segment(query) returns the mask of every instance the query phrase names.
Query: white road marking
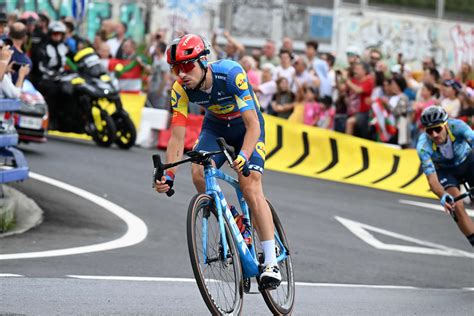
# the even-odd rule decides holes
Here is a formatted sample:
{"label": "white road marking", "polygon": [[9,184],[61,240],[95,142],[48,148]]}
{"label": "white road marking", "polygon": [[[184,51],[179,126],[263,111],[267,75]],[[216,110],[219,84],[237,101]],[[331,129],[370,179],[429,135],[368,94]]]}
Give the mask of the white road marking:
{"label": "white road marking", "polygon": [[0,278],[13,277],[23,277],[23,275],[13,274],[0,274]]}
{"label": "white road marking", "polygon": [[[426,288],[410,286],[384,285],[355,284],[329,283],[321,283],[299,282],[295,282],[295,285],[301,287],[328,287],[351,288],[360,288],[383,289],[415,290],[461,290],[470,291],[474,290],[470,288],[447,289],[433,288]],[[191,278],[180,278],[158,277],[143,277],[121,276],[103,276],[81,275],[67,275],[66,277],[78,279],[93,280],[123,281],[153,282],[165,282],[188,283],[196,283],[195,279]]]}
{"label": "white road marking", "polygon": [[35,173],[29,172],[30,177],[39,181],[44,182],[70,192],[90,201],[98,205],[117,216],[125,222],[127,226],[127,231],[122,237],[108,242],[78,247],[62,249],[22,253],[0,254],[0,260],[53,257],[72,255],[96,252],[121,248],[135,245],[141,242],[146,238],[148,231],[146,224],[139,218],[125,209],[107,200],[89,192],[60,181]]}
{"label": "white road marking", "polygon": [[[429,209],[437,210],[444,213],[444,209],[440,204],[436,204],[421,202],[409,200],[405,200],[401,199],[403,200],[399,200],[399,203],[404,204],[416,206]],[[470,209],[466,209],[468,216],[473,217],[474,217],[474,210]]]}
{"label": "white road marking", "polygon": [[120,276],[101,276],[79,275],[67,275],[66,277],[81,279],[105,280],[127,281],[131,281],[154,282],[173,282],[192,283],[196,283],[195,279],[187,278],[179,278],[157,277],[142,277]]}
{"label": "white road marking", "polygon": [[[379,228],[365,224],[340,217],[335,216],[336,219],[354,234],[362,240],[377,249],[421,254],[438,255],[460,257],[474,258],[474,253],[448,247],[442,245],[421,240],[403,235]],[[375,238],[369,231],[375,232],[381,234],[420,245],[424,247],[416,246],[410,246],[385,243]]]}

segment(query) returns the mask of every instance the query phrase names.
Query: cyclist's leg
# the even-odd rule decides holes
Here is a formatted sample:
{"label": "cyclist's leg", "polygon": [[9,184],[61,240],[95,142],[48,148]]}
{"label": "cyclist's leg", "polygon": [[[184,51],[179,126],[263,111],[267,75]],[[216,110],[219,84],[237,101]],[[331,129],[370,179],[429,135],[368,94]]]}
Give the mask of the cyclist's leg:
{"label": "cyclist's leg", "polygon": [[[462,200],[456,203],[457,214],[459,213],[463,220],[462,225],[458,224],[461,230],[474,248],[474,223],[472,219],[468,216],[465,210],[465,206]],[[472,153],[467,157],[466,161],[461,164],[457,169],[457,175],[462,183],[468,182],[470,188],[474,186],[474,152],[470,152]]]}
{"label": "cyclist's leg", "polygon": [[[465,173],[468,169],[469,164],[465,163],[461,165],[456,167],[437,170],[437,174],[440,182],[443,186],[446,192],[454,197],[460,195],[459,185],[462,180]],[[466,236],[474,235],[474,224],[471,219],[467,214],[465,210],[464,202],[461,200],[456,203],[455,208],[455,212],[457,220],[457,224],[462,233]]]}
{"label": "cyclist's leg", "polygon": [[[202,129],[196,144],[193,149],[196,150],[212,151],[219,150],[219,147],[216,141],[217,138],[223,136],[221,132],[222,126],[218,123],[215,122],[205,117]],[[193,182],[196,188],[199,193],[205,193],[204,169],[202,165],[192,164],[192,176]],[[213,157],[213,161],[214,165],[218,168],[223,164],[225,160],[225,156],[222,154]]]}
{"label": "cyclist's leg", "polygon": [[[239,173],[239,181],[242,192],[247,203],[252,212],[252,219],[262,244],[265,259],[264,264],[264,270],[260,276],[261,284],[263,283],[264,287],[268,285],[272,287],[278,286],[281,280],[281,275],[278,268],[275,251],[274,228],[272,214],[263,192],[262,179],[264,169],[265,151],[265,137],[263,117],[258,113],[261,129],[259,138],[255,148],[249,159],[249,164],[250,174],[247,178]],[[243,142],[245,132],[245,125],[241,129],[241,135],[234,135],[233,144],[239,152]]]}
{"label": "cyclist's leg", "polygon": [[[244,177],[239,174],[239,181],[242,192],[247,203],[252,211],[254,225],[257,230],[261,241],[274,239],[274,230],[271,212],[263,192],[262,181],[262,177],[264,169],[265,153],[265,138],[264,121],[260,112],[258,112],[260,127],[260,135],[256,146],[249,159],[249,168],[251,172],[249,177]],[[231,124],[232,132],[229,143],[234,146],[237,153],[241,149],[246,131],[244,123],[240,121],[233,124]]]}

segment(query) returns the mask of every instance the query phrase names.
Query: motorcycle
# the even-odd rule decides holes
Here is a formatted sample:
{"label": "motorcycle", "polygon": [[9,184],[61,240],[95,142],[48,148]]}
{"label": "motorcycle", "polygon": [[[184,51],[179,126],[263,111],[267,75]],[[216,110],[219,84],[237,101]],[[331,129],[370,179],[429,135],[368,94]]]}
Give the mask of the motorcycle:
{"label": "motorcycle", "polygon": [[122,106],[117,82],[110,76],[105,71],[98,56],[92,48],[86,48],[79,51],[73,58],[77,68],[76,72],[68,73],[60,78],[62,92],[66,97],[68,106],[62,108],[62,113],[59,113],[58,130],[65,132],[85,133],[91,136],[96,143],[100,146],[108,147],[115,142],[119,148],[128,149],[135,144],[136,136],[136,129],[129,115]]}

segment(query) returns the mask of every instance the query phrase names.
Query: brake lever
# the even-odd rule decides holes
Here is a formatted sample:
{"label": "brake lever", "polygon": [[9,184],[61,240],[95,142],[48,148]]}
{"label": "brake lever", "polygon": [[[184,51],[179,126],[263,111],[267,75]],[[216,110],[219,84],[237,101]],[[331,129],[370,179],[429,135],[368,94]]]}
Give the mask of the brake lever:
{"label": "brake lever", "polygon": [[[156,188],[156,181],[160,181],[164,174],[165,166],[166,165],[163,165],[161,161],[161,157],[157,154],[156,154],[152,156],[152,158],[154,166],[153,175],[153,179],[152,188]],[[174,189],[169,188],[171,189],[165,193],[169,197],[170,197],[175,193]]]}

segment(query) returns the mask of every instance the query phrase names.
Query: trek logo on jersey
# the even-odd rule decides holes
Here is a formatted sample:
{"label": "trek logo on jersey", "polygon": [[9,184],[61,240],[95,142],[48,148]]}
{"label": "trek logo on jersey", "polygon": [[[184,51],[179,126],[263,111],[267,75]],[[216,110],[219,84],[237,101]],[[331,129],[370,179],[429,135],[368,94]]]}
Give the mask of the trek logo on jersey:
{"label": "trek logo on jersey", "polygon": [[263,160],[265,160],[266,152],[265,144],[262,142],[258,142],[256,145],[256,149],[257,153],[261,156]]}
{"label": "trek logo on jersey", "polygon": [[246,90],[248,89],[248,85],[246,75],[243,73],[239,73],[236,77],[235,82],[237,86],[240,90]]}
{"label": "trek logo on jersey", "polygon": [[208,107],[208,110],[216,114],[226,114],[230,113],[234,110],[235,106],[234,104],[229,104],[225,105],[213,105]]}

